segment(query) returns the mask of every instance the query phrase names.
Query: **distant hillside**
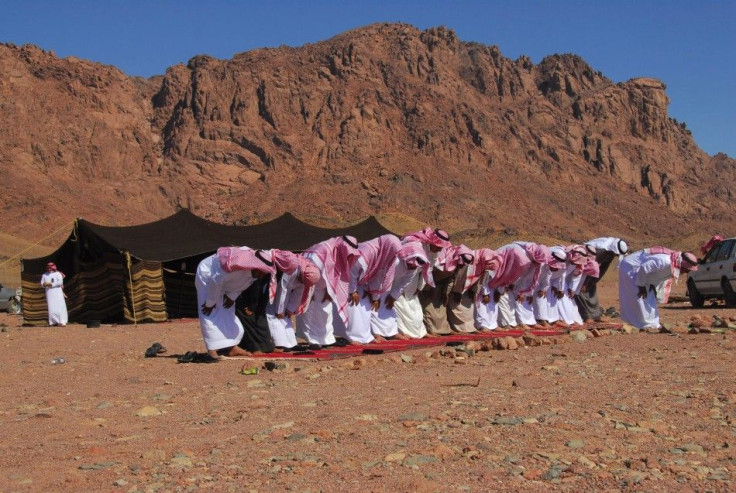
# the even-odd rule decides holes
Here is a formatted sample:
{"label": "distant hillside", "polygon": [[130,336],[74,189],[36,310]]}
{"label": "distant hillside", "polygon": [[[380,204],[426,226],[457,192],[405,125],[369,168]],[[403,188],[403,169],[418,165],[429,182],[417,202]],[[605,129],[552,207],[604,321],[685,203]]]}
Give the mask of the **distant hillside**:
{"label": "distant hillside", "polygon": [[3,184],[3,231],[32,239],[79,216],[98,223],[117,225],[142,223],[163,217],[184,206],[211,220],[239,224],[266,220],[289,210],[306,220],[353,222],[370,214],[399,215],[472,235],[514,230],[533,235],[573,240],[602,235],[619,235],[644,244],[676,241],[682,235],[734,234],[736,161],[724,155],[711,157],[698,148],[685,124],[668,117],[665,83],[644,77],[616,84],[576,55],[551,55],[536,65],[525,57],[510,61],[496,47],[460,41],[453,31],[440,27],[421,31],[405,24],[377,24],[347,32],[326,41],[301,47],[253,50],[224,61],[202,55],[148,80],[128,76],[115,68],[73,58],[62,59],[32,46],[0,45],[0,178]]}

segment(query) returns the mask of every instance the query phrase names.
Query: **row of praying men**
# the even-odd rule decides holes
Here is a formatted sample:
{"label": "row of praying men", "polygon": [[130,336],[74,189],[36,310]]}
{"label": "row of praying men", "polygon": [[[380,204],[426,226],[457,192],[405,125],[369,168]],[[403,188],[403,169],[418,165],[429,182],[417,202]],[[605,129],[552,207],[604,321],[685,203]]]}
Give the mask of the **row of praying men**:
{"label": "row of praying men", "polygon": [[494,250],[484,248],[473,250],[463,245],[453,245],[445,230],[428,228],[399,237],[389,234],[360,243],[350,236],[335,237],[314,245],[301,254],[280,250],[253,250],[247,247],[223,247],[199,264],[196,275],[200,328],[210,357],[246,355],[253,351],[294,350],[300,337],[312,349],[334,345],[366,344],[387,339],[404,339],[463,332],[490,331],[507,327],[536,328],[582,326],[584,322],[600,320],[603,313],[597,295],[596,283],[618,256],[621,319],[640,329],[660,326],[656,302],[669,292],[669,283],[681,273],[698,268],[696,256],[658,246],[628,254],[628,246],[622,238],[598,238],[582,244],[549,247],[531,242],[516,241]]}

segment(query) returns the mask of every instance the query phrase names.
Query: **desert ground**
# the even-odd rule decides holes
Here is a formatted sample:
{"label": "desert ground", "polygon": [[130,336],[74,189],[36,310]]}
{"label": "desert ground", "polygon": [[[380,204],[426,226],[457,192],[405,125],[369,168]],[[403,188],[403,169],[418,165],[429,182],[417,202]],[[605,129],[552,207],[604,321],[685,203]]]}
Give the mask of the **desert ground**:
{"label": "desert ground", "polygon": [[[0,314],[1,427],[0,491],[333,491],[728,491],[736,488],[736,386],[733,376],[736,347],[736,330],[709,329],[713,316],[736,317],[736,309],[713,303],[697,311],[681,300],[661,308],[662,319],[671,324],[672,334],[602,332],[577,341],[567,334],[550,340],[551,344],[510,350],[475,351],[443,347],[328,361],[288,361],[286,368],[244,376],[241,366],[264,363],[231,359],[212,364],[178,364],[176,355],[204,348],[196,319],[160,324],[50,328],[23,328],[21,317]],[[603,306],[617,306],[615,270],[600,283]],[[156,340],[169,350],[154,358],[144,358],[144,350]],[[710,333],[687,333],[696,316]],[[65,358],[64,364],[51,364],[58,356]]]}

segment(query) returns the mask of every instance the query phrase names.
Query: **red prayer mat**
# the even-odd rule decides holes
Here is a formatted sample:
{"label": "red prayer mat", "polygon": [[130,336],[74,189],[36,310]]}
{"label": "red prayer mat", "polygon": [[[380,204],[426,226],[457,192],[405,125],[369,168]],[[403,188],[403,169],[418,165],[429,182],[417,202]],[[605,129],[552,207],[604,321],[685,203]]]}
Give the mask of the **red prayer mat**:
{"label": "red prayer mat", "polygon": [[[363,355],[368,355],[402,351],[427,347],[445,346],[449,343],[461,343],[469,341],[480,341],[509,336],[514,337],[524,336],[523,330],[507,330],[505,331],[494,331],[487,333],[455,333],[444,336],[431,336],[423,339],[391,340],[363,345],[350,345],[342,347],[327,347],[316,350],[254,354],[249,356],[222,358],[228,360],[278,360],[284,359],[301,360],[327,360],[338,359]],[[540,337],[564,335],[568,331],[550,330],[531,330],[532,334]]]}

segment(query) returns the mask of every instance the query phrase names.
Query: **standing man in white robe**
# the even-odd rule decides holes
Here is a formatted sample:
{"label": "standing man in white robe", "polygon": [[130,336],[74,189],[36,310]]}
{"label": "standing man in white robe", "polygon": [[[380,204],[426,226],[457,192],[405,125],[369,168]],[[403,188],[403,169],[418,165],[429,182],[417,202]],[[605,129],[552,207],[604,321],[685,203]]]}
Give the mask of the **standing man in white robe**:
{"label": "standing man in white robe", "polygon": [[48,262],[46,267],[47,271],[42,275],[41,284],[44,288],[47,302],[49,326],[65,326],[68,322],[68,315],[63,288],[63,281],[64,277],[63,273],[59,272],[56,266],[53,262]]}
{"label": "standing man in white robe", "polygon": [[251,285],[255,278],[260,278],[268,274],[275,275],[275,269],[268,251],[254,251],[247,247],[226,247],[218,249],[218,252],[202,260],[198,266],[195,279],[198,301],[199,322],[206,348],[211,361],[216,361],[221,353],[230,356],[240,356],[250,354],[238,346],[244,334],[244,329],[235,312],[235,301],[241,293]]}
{"label": "standing man in white robe", "polygon": [[620,316],[623,321],[639,329],[660,328],[660,321],[657,303],[656,287],[672,278],[677,279],[681,272],[688,272],[698,270],[697,259],[692,253],[673,251],[663,247],[653,247],[632,253],[624,258],[619,267],[619,286]]}

